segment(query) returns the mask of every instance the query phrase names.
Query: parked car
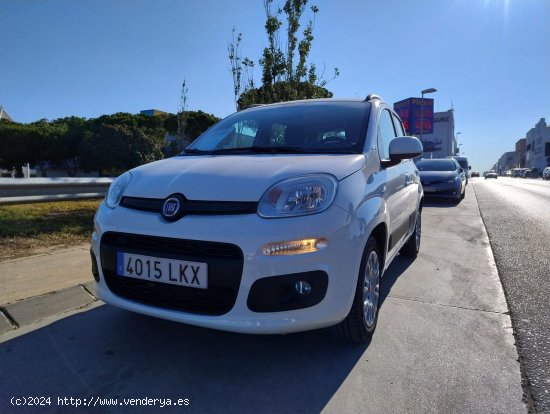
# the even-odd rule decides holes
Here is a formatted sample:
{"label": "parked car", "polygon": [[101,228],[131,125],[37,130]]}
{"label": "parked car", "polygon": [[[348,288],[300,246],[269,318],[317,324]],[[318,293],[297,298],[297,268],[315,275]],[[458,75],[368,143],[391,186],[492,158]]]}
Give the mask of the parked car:
{"label": "parked car", "polygon": [[480,177],[480,173],[477,171],[473,171],[471,174],[472,179],[474,177]]}
{"label": "parked car", "polygon": [[492,178],[497,179],[498,177],[497,173],[493,170],[489,170],[485,175],[485,179]]}
{"label": "parked car", "polygon": [[542,177],[545,180],[550,180],[550,167],[547,167],[543,170]]}
{"label": "parked car", "polygon": [[528,174],[529,178],[539,178],[541,175],[541,171],[537,168],[536,167],[531,169],[530,170]]}
{"label": "parked car", "polygon": [[107,303],[147,315],[210,328],[247,333],[286,333],[335,326],[334,330],[352,343],[363,343],[372,335],[377,323],[381,277],[398,253],[415,257],[420,246],[423,193],[418,171],[411,159],[422,154],[422,144],[415,137],[406,137],[402,123],[392,108],[375,95],[363,101],[312,100],[258,106],[235,113],[216,124],[190,145],[181,155],[135,168],[116,178],[97,212],[92,240],[92,268],[99,297]]}
{"label": "parked car", "polygon": [[530,168],[532,169],[526,168],[523,172],[523,178],[538,178],[540,175],[540,170],[537,168]]}
{"label": "parked car", "polygon": [[465,197],[465,191],[466,181],[464,169],[458,163],[454,158],[442,158],[440,159],[422,159],[417,161],[416,164],[420,174],[421,183],[426,196],[451,199],[459,201]]}
{"label": "parked car", "polygon": [[468,184],[469,172],[470,169],[471,171],[471,167],[469,164],[467,157],[455,156],[454,155],[446,158],[450,158],[455,159],[462,168],[463,168],[466,181],[466,184]]}
{"label": "parked car", "polygon": [[523,177],[524,173],[527,169],[528,168],[514,168],[512,171],[512,177],[514,178],[519,177]]}

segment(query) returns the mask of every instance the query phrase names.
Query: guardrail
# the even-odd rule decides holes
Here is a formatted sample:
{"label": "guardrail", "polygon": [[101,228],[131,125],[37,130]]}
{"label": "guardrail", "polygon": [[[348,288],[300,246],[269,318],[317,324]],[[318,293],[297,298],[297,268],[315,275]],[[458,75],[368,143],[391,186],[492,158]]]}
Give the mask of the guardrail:
{"label": "guardrail", "polygon": [[0,178],[0,205],[18,204],[42,202],[55,201],[103,198],[113,180],[112,178],[62,178]]}

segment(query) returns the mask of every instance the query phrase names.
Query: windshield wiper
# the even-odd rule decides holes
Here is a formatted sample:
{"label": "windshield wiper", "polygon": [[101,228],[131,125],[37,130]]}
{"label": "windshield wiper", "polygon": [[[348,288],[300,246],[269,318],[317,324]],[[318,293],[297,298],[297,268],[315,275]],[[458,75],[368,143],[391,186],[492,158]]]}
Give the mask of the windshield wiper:
{"label": "windshield wiper", "polygon": [[204,155],[208,155],[212,154],[212,151],[210,151],[200,150],[191,148],[189,149],[184,149],[182,153],[180,153],[180,155],[193,154]]}

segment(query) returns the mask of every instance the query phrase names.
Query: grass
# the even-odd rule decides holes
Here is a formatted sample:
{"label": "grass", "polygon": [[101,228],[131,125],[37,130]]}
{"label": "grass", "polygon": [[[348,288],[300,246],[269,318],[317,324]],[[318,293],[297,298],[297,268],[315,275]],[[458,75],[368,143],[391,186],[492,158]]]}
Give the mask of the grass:
{"label": "grass", "polygon": [[99,205],[102,200],[83,200],[75,201],[29,204],[5,206],[0,206],[0,261],[26,256],[61,247],[66,247],[89,242],[93,227],[93,217]]}

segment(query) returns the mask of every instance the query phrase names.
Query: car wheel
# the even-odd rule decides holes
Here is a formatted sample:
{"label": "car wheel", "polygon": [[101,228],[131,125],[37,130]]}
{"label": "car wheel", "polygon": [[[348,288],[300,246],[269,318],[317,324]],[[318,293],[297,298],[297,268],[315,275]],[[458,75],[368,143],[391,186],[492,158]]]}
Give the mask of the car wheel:
{"label": "car wheel", "polygon": [[400,254],[407,257],[416,257],[419,251],[421,239],[421,211],[419,210],[417,214],[414,231],[413,232],[408,240],[400,250]]}
{"label": "car wheel", "polygon": [[378,316],[379,305],[380,283],[382,268],[380,251],[376,239],[371,236],[368,241],[363,254],[353,302],[350,312],[342,322],[334,327],[336,335],[349,342],[356,344],[362,344],[368,342],[372,335],[376,327]]}

